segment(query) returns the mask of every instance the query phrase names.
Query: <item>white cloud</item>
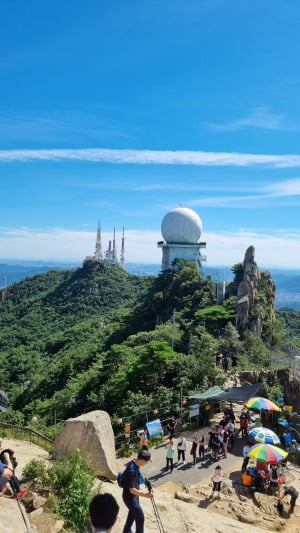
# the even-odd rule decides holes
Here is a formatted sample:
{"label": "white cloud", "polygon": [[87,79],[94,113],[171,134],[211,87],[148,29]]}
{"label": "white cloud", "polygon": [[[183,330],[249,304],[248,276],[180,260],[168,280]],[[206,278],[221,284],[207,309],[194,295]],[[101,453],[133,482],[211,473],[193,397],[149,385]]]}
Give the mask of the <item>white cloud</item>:
{"label": "white cloud", "polygon": [[286,124],[284,120],[284,116],[281,114],[275,114],[270,111],[265,107],[258,107],[253,109],[249,115],[241,118],[226,122],[222,124],[210,123],[206,124],[218,130],[229,131],[238,130],[250,127],[275,130],[280,129],[291,129],[291,127]]}
{"label": "white cloud", "polygon": [[133,150],[86,148],[88,149],[76,149],[6,150],[0,150],[0,162],[5,162],[20,161],[24,162],[33,161],[85,161],[106,163],[129,164],[144,164],[179,165],[244,167],[259,166],[267,166],[277,168],[287,168],[300,167],[300,155],[294,154],[285,155],[267,154],[252,154],[229,152],[219,152],[185,151],[181,150],[175,151]]}
{"label": "white cloud", "polygon": [[300,178],[293,178],[295,179],[286,180],[278,182],[275,182],[267,186],[262,190],[269,191],[271,196],[276,197],[292,196],[296,196],[300,195]]}
{"label": "white cloud", "polygon": [[[256,260],[260,266],[273,266],[287,268],[299,268],[300,262],[300,249],[299,245],[300,229],[290,230],[281,229],[275,235],[268,232],[258,233],[241,229],[235,232],[206,232],[200,239],[208,243],[206,253],[209,265],[231,265],[243,260],[245,251],[250,245],[254,245],[256,249]],[[81,261],[88,255],[94,252],[96,232],[66,230],[62,228],[56,228],[49,230],[33,230],[29,228],[4,228],[0,229],[0,258],[23,259],[31,260],[36,259],[52,261],[58,260],[65,261]],[[138,262],[161,263],[161,250],[157,248],[157,242],[162,238],[160,232],[132,230],[125,232],[125,254],[127,262]],[[107,247],[108,240],[112,238],[112,234],[105,231],[102,235],[103,250]],[[118,254],[120,253],[121,233],[117,231],[116,240]]]}

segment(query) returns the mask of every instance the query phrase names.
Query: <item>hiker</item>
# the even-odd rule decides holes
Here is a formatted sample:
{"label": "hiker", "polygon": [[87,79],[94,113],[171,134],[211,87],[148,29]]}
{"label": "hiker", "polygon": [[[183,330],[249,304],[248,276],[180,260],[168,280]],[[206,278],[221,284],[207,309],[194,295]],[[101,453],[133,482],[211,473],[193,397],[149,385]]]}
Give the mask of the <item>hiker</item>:
{"label": "hiker", "polygon": [[7,465],[1,462],[0,463],[0,492],[4,492],[6,490],[8,481],[10,481],[12,477],[13,473],[13,471],[12,469],[7,467]]}
{"label": "hiker", "polygon": [[212,477],[213,487],[213,494],[216,490],[218,493],[220,499],[220,494],[222,478],[222,469],[220,465],[217,465],[214,471],[214,473]]}
{"label": "hiker", "polygon": [[293,513],[294,511],[294,510],[298,496],[299,495],[297,491],[293,486],[289,485],[288,486],[284,484],[283,487],[284,488],[284,492],[283,496],[288,495],[292,496],[291,497],[290,502],[290,512]]}
{"label": "hiker", "polygon": [[247,468],[250,459],[251,458],[247,456],[248,451],[249,452],[251,445],[250,441],[247,441],[245,445],[243,447],[243,458],[242,469],[241,467],[242,472],[245,472]]}
{"label": "hiker", "polygon": [[181,456],[182,458],[184,466],[185,464],[185,458],[186,444],[186,440],[182,433],[180,433],[177,444],[178,456],[178,461],[179,463]]}
{"label": "hiker", "polygon": [[171,437],[168,444],[167,442],[166,449],[166,469],[168,472],[170,464],[170,468],[172,474],[173,471],[173,462],[175,450],[174,448],[174,444],[172,439]]}
{"label": "hiker", "polygon": [[227,373],[228,367],[228,359],[226,355],[223,355],[221,360],[222,366],[224,373]]}
{"label": "hiker", "polygon": [[204,459],[205,453],[205,446],[206,442],[205,439],[205,435],[203,434],[201,434],[198,441],[199,445],[199,450],[198,452],[200,461],[202,459]]}
{"label": "hiker", "polygon": [[147,429],[145,428],[140,434],[140,443],[143,450],[148,450],[149,438]]}
{"label": "hiker", "polygon": [[190,453],[193,459],[193,464],[195,467],[196,463],[196,457],[197,453],[198,441],[196,436],[194,436],[192,443],[192,447]]}
{"label": "hiker", "polygon": [[131,528],[135,520],[136,524],[136,533],[144,533],[144,514],[139,502],[139,497],[143,497],[151,499],[154,497],[152,492],[143,492],[140,488],[140,484],[144,483],[144,479],[140,472],[140,467],[146,465],[151,458],[151,453],[147,450],[141,450],[138,454],[137,459],[130,461],[124,473],[123,484],[123,500],[129,511],[123,531],[123,533],[131,533]]}
{"label": "hiker", "polygon": [[110,533],[117,519],[119,511],[119,506],[115,498],[110,494],[106,493],[104,494],[97,494],[91,501],[89,505],[89,515],[90,521],[92,525],[92,529],[93,533]]}
{"label": "hiker", "polygon": [[223,442],[223,448],[224,458],[228,457],[227,456],[227,453],[229,437],[229,433],[226,427],[222,430]]}
{"label": "hiker", "polygon": [[219,438],[218,433],[214,432],[213,435],[211,446],[211,455],[214,460],[219,460],[219,453],[221,446],[221,444]]}
{"label": "hiker", "polygon": [[277,468],[277,465],[273,464],[270,464],[270,490],[272,494],[275,494],[278,487],[279,479]]}
{"label": "hiker", "polygon": [[218,366],[219,368],[223,355],[222,353],[218,353],[216,356],[215,361],[216,366]]}
{"label": "hiker", "polygon": [[248,420],[245,412],[240,415],[240,427],[238,431],[237,436],[239,436],[240,432],[242,433],[242,437],[246,437],[248,434]]}
{"label": "hiker", "polygon": [[17,461],[13,450],[9,449],[3,449],[0,453],[0,461],[10,469],[12,473],[10,480],[10,485],[13,492],[13,498],[20,498],[24,497],[27,493],[27,491],[20,491],[20,485],[19,481],[15,473],[15,469],[17,466]]}
{"label": "hiker", "polygon": [[238,359],[236,354],[232,354],[231,357],[231,361],[232,367],[236,367],[238,363]]}
{"label": "hiker", "polygon": [[167,428],[169,434],[169,438],[172,439],[173,439],[175,431],[176,426],[176,422],[174,417],[173,417],[168,421]]}

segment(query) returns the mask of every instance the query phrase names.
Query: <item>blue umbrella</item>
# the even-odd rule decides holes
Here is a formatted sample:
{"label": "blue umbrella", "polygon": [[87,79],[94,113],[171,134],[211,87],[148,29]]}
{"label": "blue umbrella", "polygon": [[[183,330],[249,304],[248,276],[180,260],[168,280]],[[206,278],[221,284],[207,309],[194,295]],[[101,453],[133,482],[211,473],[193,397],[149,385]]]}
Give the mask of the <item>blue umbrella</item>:
{"label": "blue umbrella", "polygon": [[262,427],[254,427],[249,433],[249,437],[250,437],[257,441],[257,442],[270,444],[275,445],[280,444],[280,439],[277,434],[268,428]]}

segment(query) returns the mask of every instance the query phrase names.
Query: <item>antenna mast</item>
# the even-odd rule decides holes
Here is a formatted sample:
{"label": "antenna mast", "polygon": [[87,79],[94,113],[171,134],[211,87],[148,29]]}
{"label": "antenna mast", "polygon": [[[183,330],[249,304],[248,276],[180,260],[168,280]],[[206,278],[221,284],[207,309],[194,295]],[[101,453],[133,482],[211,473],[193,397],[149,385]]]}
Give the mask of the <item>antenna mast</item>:
{"label": "antenna mast", "polygon": [[98,221],[97,235],[96,240],[95,251],[94,255],[96,260],[102,260],[103,258],[102,249],[101,234],[101,230],[100,221]]}
{"label": "antenna mast", "polygon": [[124,228],[123,226],[122,240],[121,249],[120,260],[120,264],[122,268],[124,268],[125,258],[125,248],[124,244],[125,244],[124,232]]}
{"label": "antenna mast", "polygon": [[116,251],[115,234],[115,228],[114,226],[113,237],[113,244],[112,257],[112,261],[114,265],[116,262]]}

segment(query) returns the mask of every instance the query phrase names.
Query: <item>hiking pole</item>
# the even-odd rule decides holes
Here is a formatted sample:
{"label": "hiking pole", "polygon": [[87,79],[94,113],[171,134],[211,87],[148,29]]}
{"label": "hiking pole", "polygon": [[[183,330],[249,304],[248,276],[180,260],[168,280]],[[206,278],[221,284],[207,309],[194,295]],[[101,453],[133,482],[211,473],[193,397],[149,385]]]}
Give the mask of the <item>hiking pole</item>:
{"label": "hiking pole", "polygon": [[[151,500],[155,517],[157,522],[158,528],[160,533],[166,533],[161,520],[157,507],[154,497]],[[145,484],[147,488],[150,493],[153,493],[153,488],[151,482],[148,480],[150,479],[145,478]]]}
{"label": "hiking pole", "polygon": [[16,497],[15,499],[16,499],[18,506],[24,522],[25,524],[26,529],[26,533],[32,533],[32,529],[30,528],[29,527],[26,520],[20,504],[20,501],[17,493],[10,480],[10,483],[12,490]]}

